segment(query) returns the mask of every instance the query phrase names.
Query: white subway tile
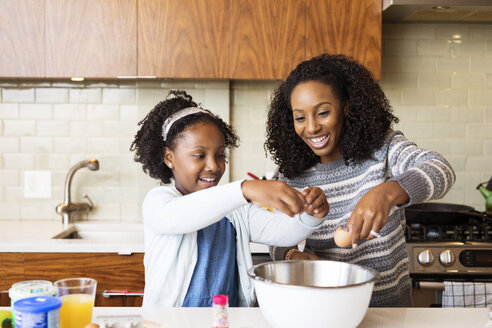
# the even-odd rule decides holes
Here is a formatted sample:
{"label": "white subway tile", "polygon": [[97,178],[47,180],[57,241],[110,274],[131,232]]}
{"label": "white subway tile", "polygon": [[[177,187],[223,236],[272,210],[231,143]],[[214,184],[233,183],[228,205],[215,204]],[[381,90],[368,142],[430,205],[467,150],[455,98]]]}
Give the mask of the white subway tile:
{"label": "white subway tile", "polygon": [[[158,89],[165,88],[163,89],[169,88],[167,89],[172,88],[172,86],[166,87],[164,81],[164,85],[162,85],[163,83],[161,80],[157,79],[152,79],[148,80],[139,80],[135,82],[135,87],[138,89]],[[172,82],[168,83],[168,84],[172,85]]]}
{"label": "white subway tile", "polygon": [[403,57],[389,56],[381,58],[381,67],[383,77],[386,72],[402,72],[403,70],[403,61],[404,63]]}
{"label": "white subway tile", "polygon": [[35,135],[36,125],[36,121],[32,120],[3,120],[3,134],[6,136],[26,136]]}
{"label": "white subway tile", "polygon": [[204,89],[205,91],[209,90],[218,89],[229,90],[229,84],[230,84],[229,80],[195,80],[194,83],[194,88],[199,89]]}
{"label": "white subway tile", "polygon": [[16,103],[0,103],[0,118],[1,120],[14,119],[18,119],[19,117],[19,105]]}
{"label": "white subway tile", "polygon": [[0,219],[5,220],[18,220],[20,217],[20,204],[12,203],[0,203]]}
{"label": "white subway tile", "polygon": [[456,204],[465,204],[465,194],[463,189],[458,189],[453,186],[448,192],[440,201],[441,202]]}
{"label": "white subway tile", "polygon": [[470,140],[462,140],[453,139],[451,142],[450,153],[454,155],[471,155],[478,156],[482,155],[482,147],[483,149],[482,143],[480,139]]}
{"label": "white subway tile", "polygon": [[37,167],[42,170],[68,170],[70,166],[69,160],[70,156],[69,154],[44,153],[42,154],[36,154]]}
{"label": "white subway tile", "polygon": [[400,73],[396,73],[388,72],[381,76],[381,83],[386,86],[393,88],[406,89],[417,89],[418,74],[416,72]]}
{"label": "white subway tile", "polygon": [[142,222],[141,206],[139,206],[135,204],[130,204],[126,203],[128,204],[122,204],[121,206],[122,214],[121,219],[122,221],[133,222]]}
{"label": "white subway tile", "polygon": [[486,74],[486,88],[492,89],[492,74]]}
{"label": "white subway tile", "polygon": [[87,107],[87,121],[98,120],[118,120],[120,116],[119,106],[115,104],[114,105],[102,104],[93,105],[89,104]]}
{"label": "white subway tile", "polygon": [[136,134],[139,127],[132,122],[110,121],[104,121],[103,124],[103,132],[102,136],[109,137],[124,137],[133,136]]}
{"label": "white subway tile", "polygon": [[492,55],[492,41],[487,41],[486,46],[485,54],[487,57],[491,57]]}
{"label": "white subway tile", "polygon": [[145,110],[146,113],[150,111],[156,104],[164,100],[168,94],[169,90],[165,89],[138,89],[136,90],[137,94],[137,104],[140,105],[147,105],[148,107],[146,111]]}
{"label": "white subway tile", "polygon": [[56,120],[81,120],[86,119],[86,112],[87,104],[54,104],[53,117]]}
{"label": "white subway tile", "polygon": [[90,151],[97,153],[115,154],[119,153],[119,147],[118,139],[116,138],[99,137],[97,138],[87,138],[87,149],[90,149]]}
{"label": "white subway tile", "polygon": [[120,108],[120,115],[119,119],[125,121],[131,121],[137,123],[139,118],[138,111],[138,106],[136,105],[121,105]]}
{"label": "white subway tile", "polygon": [[121,205],[119,204],[104,204],[104,206],[96,206],[93,210],[89,215],[89,220],[95,220],[93,221],[104,220],[119,221],[121,217]]}
{"label": "white subway tile", "polygon": [[234,90],[232,94],[232,103],[234,106],[241,105],[262,105],[267,106],[269,99],[269,95],[268,91],[260,89],[246,90],[239,89],[241,90]]}
{"label": "white subway tile", "polygon": [[401,122],[413,122],[417,121],[418,114],[420,109],[421,109],[421,106],[396,106],[398,107],[394,107],[394,115],[395,115],[399,118]]}
{"label": "white subway tile", "polygon": [[70,89],[69,91],[69,95],[70,103],[100,103],[102,98],[102,92],[100,88],[95,88],[93,89]]}
{"label": "white subway tile", "polygon": [[93,88],[110,89],[119,88],[120,85],[118,81],[111,81],[113,82],[105,81],[106,82],[100,81],[85,81],[85,88]]}
{"label": "white subway tile", "polygon": [[426,138],[429,139],[433,137],[432,130],[432,124],[430,123],[412,123],[400,122],[399,125],[399,129],[406,135],[409,140],[413,140],[419,138],[424,139],[422,138]]}
{"label": "white subway tile", "polygon": [[445,89],[443,90],[436,90],[435,93],[436,105],[439,106],[445,105],[454,106],[464,106],[468,104],[468,93],[466,89],[462,90],[454,89]]}
{"label": "white subway tile", "polygon": [[40,136],[67,136],[69,135],[70,127],[69,123],[66,121],[53,120],[51,121],[38,121],[37,124],[37,135]]}
{"label": "white subway tile", "polygon": [[182,80],[178,80],[168,79],[170,80],[165,80],[161,81],[160,86],[162,88],[167,88],[175,90],[181,89],[179,90],[187,90],[194,89],[195,87],[196,82],[193,80],[188,80],[184,79]]}
{"label": "white subway tile", "polygon": [[390,87],[388,87],[382,86],[383,92],[384,90],[385,95],[388,99],[390,101],[391,105],[396,106],[401,105],[402,97],[402,93],[400,89],[393,89]]}
{"label": "white subway tile", "polygon": [[419,73],[418,82],[418,88],[429,89],[445,89],[451,87],[451,79],[452,73],[431,73],[423,72]]}
{"label": "white subway tile", "polygon": [[424,149],[426,149],[434,151],[441,154],[448,154],[450,153],[450,149],[451,143],[449,139],[424,139],[420,141],[419,140],[418,146]]}
{"label": "white subway tile", "polygon": [[[485,167],[486,168],[490,168],[492,161],[492,156],[468,156],[466,162],[466,171],[483,171]],[[477,181],[477,185],[479,182],[481,181]]]}
{"label": "white subway tile", "polygon": [[436,24],[426,24],[422,23],[416,24],[383,24],[383,29],[382,34],[383,40],[388,39],[398,39],[396,40],[405,39],[435,39]]}
{"label": "white subway tile", "polygon": [[436,24],[436,38],[439,39],[450,40],[454,40],[458,39],[465,40],[470,39],[471,37],[470,25],[466,24]]}
{"label": "white subway tile", "polygon": [[446,40],[419,40],[417,46],[417,50],[419,55],[428,56],[445,56],[449,55],[450,51],[450,43]]}
{"label": "white subway tile", "polygon": [[436,57],[428,56],[410,56],[406,57],[403,57],[403,72],[435,72],[437,68],[437,61]]}
{"label": "white subway tile", "polygon": [[118,83],[118,87],[124,89],[129,88],[136,89],[137,85],[137,81],[135,80],[119,80]]}
{"label": "white subway tile", "polygon": [[103,89],[102,98],[102,102],[105,104],[136,104],[136,93],[135,89]]}
{"label": "white subway tile", "polygon": [[220,89],[204,89],[204,98],[203,107],[210,109],[214,113],[220,117],[226,122],[230,122],[230,96],[229,89]]}
{"label": "white subway tile", "polygon": [[36,88],[35,91],[35,101],[38,103],[48,103],[52,104],[57,103],[68,103],[68,89],[62,88]]}
{"label": "white subway tile", "polygon": [[4,198],[6,202],[11,203],[17,203],[19,204],[26,200],[24,198],[24,188],[21,181],[20,185],[16,186],[7,186],[4,188],[5,192]]}
{"label": "white subway tile", "polygon": [[396,55],[403,55],[407,56],[412,55],[417,55],[417,40],[383,40],[382,47],[382,52],[383,56]]}
{"label": "white subway tile", "polygon": [[44,204],[25,204],[21,207],[20,220],[47,220],[54,219],[57,215],[52,205]]}
{"label": "white subway tile", "polygon": [[28,136],[20,137],[21,152],[26,153],[37,153],[50,152],[53,150],[52,141],[51,137]]}
{"label": "white subway tile", "polygon": [[491,58],[473,58],[473,56],[470,60],[470,71],[475,73],[479,73],[492,72],[492,62]]}
{"label": "white subway tile", "polygon": [[6,169],[11,169],[24,170],[22,169],[32,170],[36,169],[35,164],[35,154],[10,153],[3,153],[3,159],[4,165],[2,166]]}
{"label": "white subway tile", "polygon": [[492,123],[492,107],[490,107],[485,109],[485,122],[490,123]]}
{"label": "white subway tile", "polygon": [[457,172],[464,171],[466,170],[466,162],[467,156],[463,155],[447,155],[446,158],[446,160],[450,163],[452,168]]}
{"label": "white subway tile", "polygon": [[437,71],[440,72],[468,72],[470,68],[470,62],[469,58],[465,57],[458,57],[454,58],[446,57],[438,57],[437,60]]}
{"label": "white subway tile", "polygon": [[0,136],[0,153],[10,153],[19,152],[20,148],[20,142],[19,137]]}
{"label": "white subway tile", "polygon": [[471,36],[473,40],[492,40],[492,25],[488,24],[471,24],[470,26],[470,30]]}
{"label": "white subway tile", "polygon": [[452,84],[452,89],[483,89],[485,85],[485,79],[483,74],[461,73],[459,74],[453,74],[451,78]]}
{"label": "white subway tile", "polygon": [[484,112],[483,108],[477,107],[463,106],[465,107],[453,107],[451,110],[451,122],[482,122],[483,120]]}
{"label": "white subway tile", "polygon": [[472,41],[466,40],[464,40],[459,43],[454,42],[451,46],[451,52],[457,56],[476,56],[481,57],[484,55],[486,47],[485,43],[481,42]]}
{"label": "white subway tile", "polygon": [[491,124],[479,123],[471,123],[466,125],[466,134],[467,138],[472,139],[492,139],[492,128]]}
{"label": "white subway tile", "polygon": [[407,106],[412,105],[435,105],[434,90],[414,89],[404,89],[402,92],[402,104]]}
{"label": "white subway tile", "polygon": [[83,137],[56,137],[53,139],[54,151],[56,153],[69,153],[75,150],[84,153],[86,152],[86,138],[82,136]]}
{"label": "white subway tile", "polygon": [[34,102],[34,89],[30,88],[26,88],[28,89],[3,89],[2,92],[2,101],[8,103],[25,103]]}
{"label": "white subway tile", "polygon": [[482,90],[470,90],[468,91],[469,99],[469,105],[474,106],[492,106],[492,94],[490,90],[486,89]]}
{"label": "white subway tile", "polygon": [[423,106],[425,107],[419,106],[417,117],[417,122],[450,122],[451,110],[447,107],[441,107],[435,106],[431,107]]}
{"label": "white subway tile", "polygon": [[20,109],[19,111],[21,119],[30,120],[47,120],[52,119],[53,115],[52,104],[20,104]]}
{"label": "white subway tile", "polygon": [[488,156],[492,156],[492,140],[484,140],[483,143],[483,154]]}
{"label": "white subway tile", "polygon": [[69,127],[70,131],[70,136],[75,137],[87,136],[85,137],[93,136],[103,136],[103,122],[99,121],[70,121]]}
{"label": "white subway tile", "polygon": [[464,124],[456,123],[433,123],[432,127],[433,133],[433,137],[436,138],[464,138],[466,134],[466,128]]}
{"label": "white subway tile", "polygon": [[20,186],[20,178],[19,171],[17,170],[0,170],[0,186],[4,187],[7,186]]}

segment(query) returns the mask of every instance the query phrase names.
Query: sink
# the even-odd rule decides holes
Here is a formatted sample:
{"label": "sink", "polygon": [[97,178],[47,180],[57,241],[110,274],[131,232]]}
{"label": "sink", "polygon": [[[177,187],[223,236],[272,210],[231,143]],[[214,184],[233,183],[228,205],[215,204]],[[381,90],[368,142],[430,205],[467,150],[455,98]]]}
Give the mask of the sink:
{"label": "sink", "polygon": [[76,239],[81,240],[104,241],[115,241],[137,243],[143,243],[144,238],[143,229],[143,225],[141,224],[123,223],[125,224],[111,223],[104,224],[102,223],[76,223],[51,238],[53,239]]}

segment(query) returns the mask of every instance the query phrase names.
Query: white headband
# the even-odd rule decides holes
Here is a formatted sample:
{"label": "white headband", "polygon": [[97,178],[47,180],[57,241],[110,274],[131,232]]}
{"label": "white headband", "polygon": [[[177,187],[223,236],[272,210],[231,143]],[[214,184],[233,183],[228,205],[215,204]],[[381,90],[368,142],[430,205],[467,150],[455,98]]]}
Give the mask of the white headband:
{"label": "white headband", "polygon": [[164,141],[166,141],[167,137],[167,133],[168,134],[171,127],[175,122],[184,117],[192,114],[199,113],[205,113],[211,115],[212,115],[208,110],[198,107],[189,107],[183,109],[167,118],[164,122],[162,128],[162,136]]}

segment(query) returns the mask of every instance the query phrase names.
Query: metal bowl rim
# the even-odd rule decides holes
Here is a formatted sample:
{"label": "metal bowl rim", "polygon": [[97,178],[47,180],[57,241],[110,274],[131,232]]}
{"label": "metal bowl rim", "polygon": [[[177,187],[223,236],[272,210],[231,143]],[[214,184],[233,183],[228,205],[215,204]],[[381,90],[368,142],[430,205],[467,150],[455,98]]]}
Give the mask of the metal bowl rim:
{"label": "metal bowl rim", "polygon": [[282,261],[274,261],[266,262],[254,265],[248,270],[248,276],[256,281],[273,285],[276,285],[294,288],[303,288],[326,289],[335,289],[350,288],[363,285],[370,283],[374,283],[379,277],[379,272],[371,268],[366,267],[361,265],[343,262],[339,261],[325,260],[316,260],[316,262],[328,262],[341,264],[346,265],[355,266],[368,271],[372,273],[373,277],[369,280],[358,283],[351,284],[342,286],[310,286],[296,285],[284,283],[275,282],[256,275],[253,271],[258,267],[273,263],[290,262],[292,263],[297,262],[308,262],[314,260],[284,260]]}

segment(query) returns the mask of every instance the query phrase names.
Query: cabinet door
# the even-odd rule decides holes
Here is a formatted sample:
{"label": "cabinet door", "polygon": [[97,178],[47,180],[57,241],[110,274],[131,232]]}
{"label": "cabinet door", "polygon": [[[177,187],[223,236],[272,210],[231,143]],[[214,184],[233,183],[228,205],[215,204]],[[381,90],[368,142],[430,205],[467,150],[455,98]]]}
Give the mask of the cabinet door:
{"label": "cabinet door", "polygon": [[353,57],[372,71],[376,78],[380,78],[381,70],[381,51],[382,5],[380,0],[346,0],[342,1],[330,0],[307,0],[307,23],[306,32],[307,42],[306,55],[308,59],[323,53],[343,53]]}
{"label": "cabinet door", "polygon": [[165,0],[139,0],[138,21],[138,75],[170,78],[228,78],[229,60],[229,0]]}
{"label": "cabinet door", "polygon": [[130,76],[136,76],[136,0],[45,0],[46,6],[46,77],[69,77],[78,76],[87,77],[112,78],[123,75]]}
{"label": "cabinet door", "polygon": [[10,298],[8,294],[8,291],[14,283],[25,280],[24,277],[24,271],[23,266],[24,258],[22,253],[0,253],[0,306],[11,306]]}
{"label": "cabinet door", "polygon": [[145,282],[143,259],[144,254],[140,253],[129,255],[120,255],[113,253],[24,253],[24,266],[25,280],[38,279],[48,280],[53,282],[60,279],[75,277],[88,277],[97,280],[96,302],[96,306],[140,306],[142,297],[129,297],[121,296],[105,298],[101,295],[104,290],[116,290],[143,291]]}
{"label": "cabinet door", "polygon": [[231,4],[231,79],[282,79],[286,77],[290,70],[305,58],[305,12],[305,0],[233,0]]}
{"label": "cabinet door", "polygon": [[0,77],[45,77],[45,49],[44,26],[44,0],[2,0],[0,3],[0,47],[1,51],[0,70]]}

